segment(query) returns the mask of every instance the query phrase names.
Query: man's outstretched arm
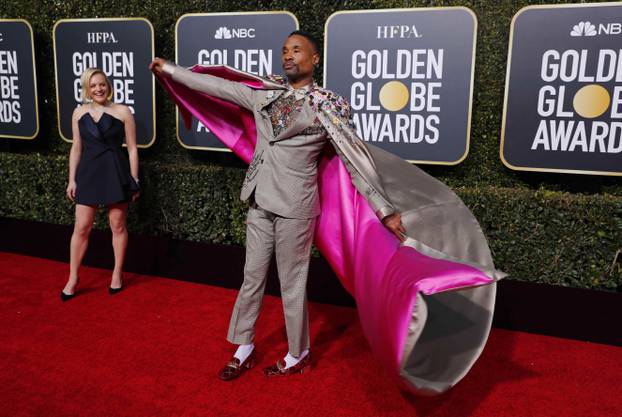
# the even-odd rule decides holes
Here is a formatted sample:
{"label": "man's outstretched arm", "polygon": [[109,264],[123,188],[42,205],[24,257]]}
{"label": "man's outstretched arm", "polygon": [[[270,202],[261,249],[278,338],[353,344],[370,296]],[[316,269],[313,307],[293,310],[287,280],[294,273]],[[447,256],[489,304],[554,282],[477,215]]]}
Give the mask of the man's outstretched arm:
{"label": "man's outstretched arm", "polygon": [[200,91],[210,95],[216,97],[229,101],[249,110],[253,110],[257,91],[241,83],[232,81],[206,74],[195,73],[185,68],[161,58],[154,58],[149,67],[151,71],[158,75],[167,77],[194,90]]}

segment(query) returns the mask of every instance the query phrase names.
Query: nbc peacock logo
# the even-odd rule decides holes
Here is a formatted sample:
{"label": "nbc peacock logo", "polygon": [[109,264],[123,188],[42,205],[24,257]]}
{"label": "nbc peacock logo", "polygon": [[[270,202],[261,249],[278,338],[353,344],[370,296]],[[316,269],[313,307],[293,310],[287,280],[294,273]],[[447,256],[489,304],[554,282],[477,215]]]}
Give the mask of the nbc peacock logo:
{"label": "nbc peacock logo", "polygon": [[574,25],[570,34],[573,37],[580,37],[587,36],[589,37],[597,35],[596,26],[589,21],[582,21],[575,25]]}
{"label": "nbc peacock logo", "polygon": [[214,39],[232,39],[232,34],[230,30],[226,27],[219,27],[216,31],[214,37]]}

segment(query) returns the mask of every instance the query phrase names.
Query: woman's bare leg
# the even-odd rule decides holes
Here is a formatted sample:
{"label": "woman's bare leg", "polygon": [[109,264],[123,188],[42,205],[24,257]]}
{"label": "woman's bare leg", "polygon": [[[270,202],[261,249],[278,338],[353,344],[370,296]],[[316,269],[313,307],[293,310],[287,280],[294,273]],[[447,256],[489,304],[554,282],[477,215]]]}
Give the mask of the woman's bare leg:
{"label": "woman's bare leg", "polygon": [[115,263],[110,288],[120,288],[122,285],[122,272],[128,239],[128,235],[126,225],[126,220],[128,208],[128,203],[122,203],[109,206],[109,221],[112,234],[112,243],[114,254]]}
{"label": "woman's bare leg", "polygon": [[79,204],[76,204],[76,219],[70,245],[70,269],[69,278],[63,291],[66,294],[73,294],[78,281],[78,271],[87,248],[89,236],[92,229],[93,222],[97,207]]}

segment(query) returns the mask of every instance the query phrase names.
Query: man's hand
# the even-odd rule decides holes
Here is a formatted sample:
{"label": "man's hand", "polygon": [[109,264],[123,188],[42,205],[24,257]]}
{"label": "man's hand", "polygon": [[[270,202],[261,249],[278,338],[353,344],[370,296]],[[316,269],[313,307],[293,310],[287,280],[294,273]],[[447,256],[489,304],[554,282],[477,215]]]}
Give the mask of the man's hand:
{"label": "man's hand", "polygon": [[383,224],[402,241],[404,241],[406,237],[405,236],[406,231],[401,221],[401,214],[397,212],[385,217],[382,221]]}
{"label": "man's hand", "polygon": [[166,59],[155,57],[151,63],[150,62],[149,68],[154,74],[158,75],[162,75],[163,71],[163,67],[166,62]]}

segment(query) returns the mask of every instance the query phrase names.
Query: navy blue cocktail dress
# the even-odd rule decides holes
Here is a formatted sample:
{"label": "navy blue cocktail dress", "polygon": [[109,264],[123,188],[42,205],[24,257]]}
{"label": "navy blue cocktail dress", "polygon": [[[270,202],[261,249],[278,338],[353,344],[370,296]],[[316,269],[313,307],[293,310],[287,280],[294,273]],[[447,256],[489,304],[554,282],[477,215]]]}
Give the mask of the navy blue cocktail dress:
{"label": "navy blue cocktail dress", "polygon": [[76,181],[77,185],[75,199],[76,203],[86,205],[106,205],[130,201],[133,193],[139,190],[138,185],[131,175],[127,153],[122,146],[124,139],[124,122],[104,111],[99,121],[95,122],[90,113],[86,112],[79,120],[78,124],[82,145],[82,151],[76,174]]}

